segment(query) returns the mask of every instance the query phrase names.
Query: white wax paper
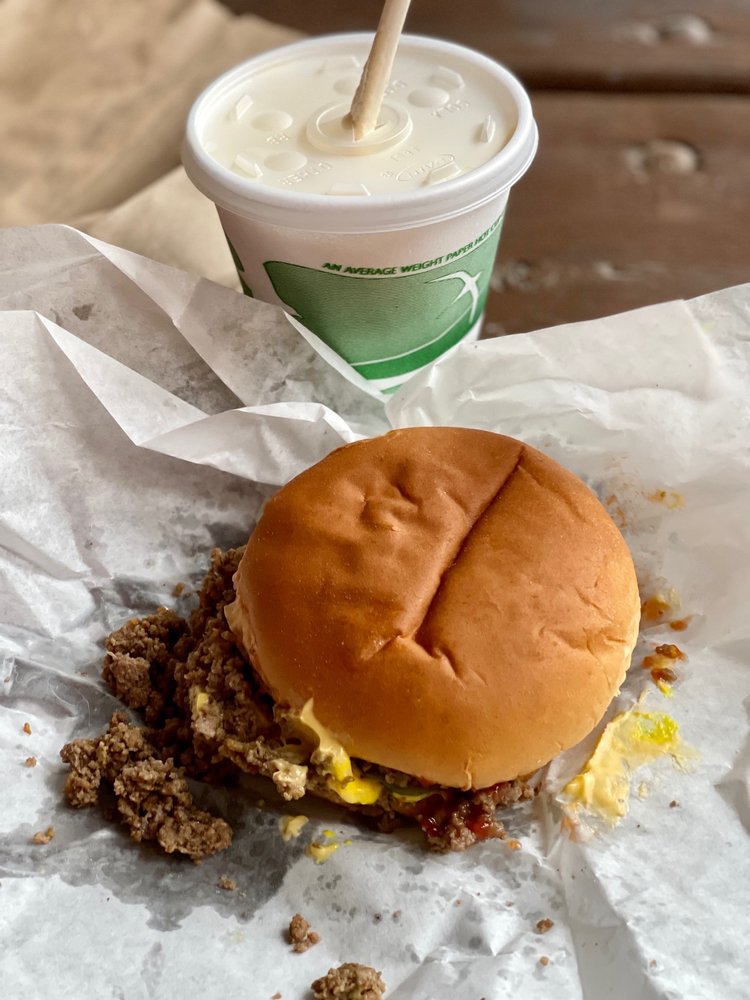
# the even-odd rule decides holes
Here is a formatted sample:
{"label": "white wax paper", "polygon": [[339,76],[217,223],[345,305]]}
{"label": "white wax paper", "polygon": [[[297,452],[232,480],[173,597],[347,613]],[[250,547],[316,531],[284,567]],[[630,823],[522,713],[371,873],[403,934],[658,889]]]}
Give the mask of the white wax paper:
{"label": "white wax paper", "polygon": [[[0,995],[4,998],[167,1000],[188,997],[303,1000],[313,979],[346,960],[382,969],[390,1000],[531,998],[739,1000],[748,996],[750,760],[750,285],[611,318],[466,346],[402,388],[383,406],[351,371],[274,308],[61,227],[51,226],[0,232],[0,427],[0,783]],[[428,855],[413,834],[379,835],[325,805],[303,805],[312,818],[299,841],[281,842],[274,809],[258,807],[259,790],[199,789],[199,799],[222,813],[237,829],[231,848],[197,866],[134,844],[95,809],[72,811],[61,801],[64,772],[57,751],[70,738],[97,735],[117,705],[99,680],[102,638],[126,618],[172,602],[175,581],[199,581],[212,546],[242,543],[273,488],[342,443],[398,426],[424,423],[459,424],[512,433],[554,456],[588,481],[624,521],[645,596],[663,586],[676,588],[691,627],[678,635],[659,625],[645,630],[617,706],[630,706],[645,689],[647,706],[673,714],[697,757],[685,772],[663,759],[637,774],[629,816],[582,844],[563,834],[554,793],[580,766],[592,741],[552,765],[539,799],[508,814],[507,825],[521,850],[494,841],[459,855]],[[690,657],[672,700],[664,699],[639,666],[644,652],[675,638]],[[323,940],[303,955],[292,954],[282,932],[295,911],[302,912]],[[303,853],[306,843],[329,826],[343,846],[321,867]],[[661,489],[680,494],[678,510],[648,498]],[[54,825],[52,843],[32,847],[31,835]],[[221,874],[238,882],[234,893],[216,887]],[[555,923],[543,936],[534,927],[544,917]]]}

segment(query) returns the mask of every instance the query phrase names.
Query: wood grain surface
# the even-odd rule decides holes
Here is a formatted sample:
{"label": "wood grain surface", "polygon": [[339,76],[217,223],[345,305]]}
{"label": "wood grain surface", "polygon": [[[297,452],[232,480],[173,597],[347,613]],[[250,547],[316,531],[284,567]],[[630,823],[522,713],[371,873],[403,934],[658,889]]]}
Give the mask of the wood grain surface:
{"label": "wood grain surface", "polygon": [[750,279],[750,98],[685,95],[614,95],[544,92],[533,97],[540,133],[540,148],[535,163],[511,195],[488,307],[487,333],[515,332],[608,314],[671,298],[691,297]]}
{"label": "wood grain surface", "polygon": [[[750,93],[750,0],[481,0],[457,3],[440,0],[413,0],[405,30],[452,39],[485,52],[514,69],[529,87],[699,91]],[[224,0],[236,12],[250,12],[313,34],[337,31],[375,30],[383,0],[315,0]]]}
{"label": "wood grain surface", "polygon": [[[693,0],[677,5],[667,0],[477,0],[468,4],[413,0],[405,30],[450,38],[486,52],[515,70],[529,88],[541,136],[535,164],[512,193],[489,298],[485,335],[516,332],[609,314],[672,298],[688,298],[750,279],[750,0]],[[381,0],[317,0],[315,4],[288,0],[226,0],[233,10],[251,12],[311,33],[375,29]]]}

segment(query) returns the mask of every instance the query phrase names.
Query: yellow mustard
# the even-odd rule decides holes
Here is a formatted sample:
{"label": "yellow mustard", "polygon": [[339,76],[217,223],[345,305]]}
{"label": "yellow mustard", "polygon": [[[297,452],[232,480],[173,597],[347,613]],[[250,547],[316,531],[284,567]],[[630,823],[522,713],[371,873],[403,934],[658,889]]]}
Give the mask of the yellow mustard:
{"label": "yellow mustard", "polygon": [[690,753],[679,736],[679,726],[673,718],[661,712],[647,712],[637,706],[615,716],[605,729],[591,757],[583,770],[564,787],[561,799],[575,808],[581,808],[613,825],[628,813],[632,776],[638,768],[662,756],[669,755],[680,765]]}
{"label": "yellow mustard", "polygon": [[374,778],[362,777],[360,773],[352,764],[351,759],[341,743],[334,736],[314,715],[312,698],[305,704],[299,715],[299,720],[303,726],[312,732],[317,740],[318,745],[312,756],[313,761],[320,764],[330,776],[327,781],[328,786],[344,801],[351,804],[374,804],[378,799],[382,791],[382,783]]}

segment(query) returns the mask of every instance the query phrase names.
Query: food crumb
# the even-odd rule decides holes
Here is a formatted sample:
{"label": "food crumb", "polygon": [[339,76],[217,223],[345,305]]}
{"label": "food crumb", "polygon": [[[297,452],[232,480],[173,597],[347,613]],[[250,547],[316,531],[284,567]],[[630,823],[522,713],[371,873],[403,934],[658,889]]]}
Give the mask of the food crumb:
{"label": "food crumb", "polygon": [[316,864],[322,864],[338,849],[339,845],[336,841],[326,844],[313,841],[306,849],[306,853],[314,860]]}
{"label": "food crumb", "polygon": [[665,658],[648,655],[644,659],[642,665],[644,669],[649,669],[653,680],[657,683],[662,682],[669,684],[674,682],[677,678],[677,673],[667,662]]}
{"label": "food crumb", "polygon": [[271,998],[271,1000],[282,1000],[282,995],[280,992],[276,992]]}
{"label": "food crumb", "polygon": [[31,839],[33,844],[38,845],[44,845],[50,843],[53,839],[55,835],[54,827],[50,825],[44,831],[40,831],[34,834]]}
{"label": "food crumb", "polygon": [[684,631],[688,628],[691,618],[692,617],[688,617],[680,619],[676,619],[669,622],[669,626],[672,630],[677,631]]}
{"label": "food crumb", "polygon": [[400,919],[402,914],[402,910],[397,910],[392,913],[392,920],[397,923]]}
{"label": "food crumb", "polygon": [[22,729],[24,733],[28,734],[26,735],[31,735],[32,733],[31,727],[28,721],[26,721],[23,725]]}
{"label": "food crumb", "polygon": [[667,611],[672,609],[673,606],[665,595],[660,592],[649,597],[643,602],[641,607],[643,619],[647,622],[656,622],[661,620]]}
{"label": "food crumb", "polygon": [[676,800],[671,800],[669,804],[669,808],[674,808],[679,807],[679,802]]}
{"label": "food crumb", "polygon": [[304,815],[298,815],[294,816],[284,815],[279,819],[279,829],[283,840],[287,842],[292,839],[296,839],[300,834],[303,828],[310,819]]}
{"label": "food crumb", "polygon": [[288,939],[294,951],[298,953],[303,953],[320,941],[320,935],[311,929],[308,921],[297,912],[292,918],[289,924],[288,931]]}
{"label": "food crumb", "polygon": [[377,912],[373,915],[374,923],[378,923],[382,921],[382,914],[378,912]]}
{"label": "food crumb", "polygon": [[674,695],[673,689],[671,685],[664,681],[657,681],[656,685],[660,692],[663,696],[671,699]]}
{"label": "food crumb", "polygon": [[536,929],[539,934],[543,934],[548,932],[554,925],[554,922],[548,918],[544,918],[539,920],[536,924]]}
{"label": "food crumb", "polygon": [[656,654],[674,660],[684,660],[687,658],[685,653],[676,645],[672,643],[662,644],[656,646],[655,651]]}
{"label": "food crumb", "polygon": [[658,489],[646,497],[650,502],[659,503],[671,510],[680,509],[684,504],[684,499],[682,495],[676,491],[670,490]]}
{"label": "food crumb", "polygon": [[657,966],[657,962],[655,959],[651,959],[653,960],[650,960],[649,965],[651,968],[655,968]]}
{"label": "food crumb", "polygon": [[311,986],[314,1000],[381,1000],[386,988],[379,972],[372,968],[358,963],[345,963],[337,968],[329,969],[327,975],[314,981]]}
{"label": "food crumb", "polygon": [[175,583],[173,590],[173,596],[178,597],[183,593],[186,587],[186,584],[182,582]]}
{"label": "food crumb", "polygon": [[455,906],[453,907],[458,907],[462,905],[462,900],[460,899],[455,899],[453,905]]}
{"label": "food crumb", "polygon": [[678,674],[674,667],[674,661],[683,661],[687,659],[686,655],[676,644],[669,643],[656,646],[653,653],[645,656],[642,662],[643,669],[649,669],[653,680],[661,689],[664,684],[670,684],[678,679]]}
{"label": "food crumb", "polygon": [[548,956],[544,955],[541,955],[538,961],[540,965],[545,966],[549,965],[550,960]]}
{"label": "food crumb", "polygon": [[516,851],[521,849],[522,845],[520,841],[514,838],[509,838],[505,842],[509,849]]}
{"label": "food crumb", "polygon": [[25,759],[25,766],[29,768],[34,768],[37,764],[37,758],[33,756],[30,756]]}
{"label": "food crumb", "polygon": [[237,884],[235,880],[225,875],[222,875],[217,882],[217,887],[226,891],[235,891],[237,888]]}

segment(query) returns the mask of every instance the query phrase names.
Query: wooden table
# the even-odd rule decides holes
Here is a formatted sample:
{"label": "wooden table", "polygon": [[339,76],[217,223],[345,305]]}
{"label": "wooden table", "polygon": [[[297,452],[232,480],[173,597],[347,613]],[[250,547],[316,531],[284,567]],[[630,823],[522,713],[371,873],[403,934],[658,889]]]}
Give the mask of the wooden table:
{"label": "wooden table", "polygon": [[[516,332],[613,313],[671,298],[691,297],[750,279],[750,2],[740,0],[564,0],[471,0],[467,3],[414,0],[406,26],[410,32],[440,36],[472,46],[508,65],[529,88],[540,131],[540,148],[533,167],[512,194],[492,284],[485,335]],[[250,12],[310,33],[374,29],[381,7],[381,0],[315,0],[224,0],[236,12]]]}

